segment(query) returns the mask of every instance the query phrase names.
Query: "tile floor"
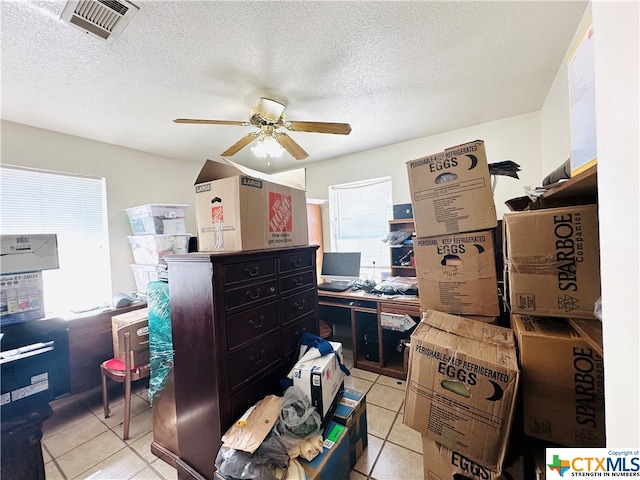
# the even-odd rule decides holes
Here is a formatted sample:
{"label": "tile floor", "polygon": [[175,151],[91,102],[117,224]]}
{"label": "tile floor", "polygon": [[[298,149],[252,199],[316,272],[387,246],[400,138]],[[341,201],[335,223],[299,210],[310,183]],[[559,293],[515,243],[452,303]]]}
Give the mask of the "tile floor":
{"label": "tile floor", "polygon": [[[122,426],[123,406],[121,385],[110,382],[111,416],[105,420],[103,413],[100,387],[77,395],[60,399],[52,403],[54,414],[44,423],[42,446],[47,480],[72,479],[142,480],[177,479],[175,469],[153,455],[150,450],[152,439],[152,424],[151,409],[147,400],[147,390],[141,385],[136,386],[132,399],[130,440],[122,441]],[[417,480],[423,478],[421,437],[418,433],[402,424],[402,408],[405,382],[392,378],[353,368],[353,361],[349,352],[345,351],[345,362],[352,372],[345,380],[346,387],[365,392],[367,397],[368,446],[351,473],[350,480]]]}

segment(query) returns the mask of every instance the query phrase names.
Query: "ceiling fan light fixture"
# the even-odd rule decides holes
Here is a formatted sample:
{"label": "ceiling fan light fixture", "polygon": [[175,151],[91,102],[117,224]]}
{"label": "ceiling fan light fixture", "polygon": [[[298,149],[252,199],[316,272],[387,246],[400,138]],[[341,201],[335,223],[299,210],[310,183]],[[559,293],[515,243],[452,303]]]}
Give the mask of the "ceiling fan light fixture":
{"label": "ceiling fan light fixture", "polygon": [[256,156],[260,158],[280,158],[285,150],[281,147],[273,136],[266,136],[262,135],[258,140],[257,144],[251,148],[252,153]]}

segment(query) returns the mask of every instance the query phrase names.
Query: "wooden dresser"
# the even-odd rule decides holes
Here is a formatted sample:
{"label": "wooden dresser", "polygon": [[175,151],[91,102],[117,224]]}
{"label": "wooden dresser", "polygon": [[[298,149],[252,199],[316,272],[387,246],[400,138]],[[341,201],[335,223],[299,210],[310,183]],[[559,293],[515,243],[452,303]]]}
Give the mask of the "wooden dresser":
{"label": "wooden dresser", "polygon": [[177,471],[179,479],[214,479],[215,458],[221,445],[221,436],[246,409],[267,394],[283,394],[279,380],[288,374],[293,365],[293,358],[300,336],[304,331],[319,333],[316,267],[316,245],[281,249],[244,252],[194,253],[186,255],[167,256],[173,340],[178,447]]}

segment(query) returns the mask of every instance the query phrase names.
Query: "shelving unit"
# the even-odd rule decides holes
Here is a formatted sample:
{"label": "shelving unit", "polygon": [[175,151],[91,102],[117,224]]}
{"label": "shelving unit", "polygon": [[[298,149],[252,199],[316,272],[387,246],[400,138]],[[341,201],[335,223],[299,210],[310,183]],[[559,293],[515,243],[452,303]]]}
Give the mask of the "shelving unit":
{"label": "shelving unit", "polygon": [[[416,272],[413,254],[413,244],[403,244],[401,245],[390,245],[390,264],[391,276],[410,277],[416,277]],[[389,220],[389,231],[393,232],[397,231],[415,233],[415,229],[414,222],[412,218],[406,219],[397,219]],[[406,261],[407,265],[403,265]]]}

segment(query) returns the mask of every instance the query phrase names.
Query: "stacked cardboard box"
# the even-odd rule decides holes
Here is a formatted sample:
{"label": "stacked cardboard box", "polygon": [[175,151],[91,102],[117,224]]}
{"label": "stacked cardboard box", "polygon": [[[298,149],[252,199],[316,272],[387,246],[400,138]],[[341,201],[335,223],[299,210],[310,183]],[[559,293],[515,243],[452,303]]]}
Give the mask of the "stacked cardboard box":
{"label": "stacked cardboard box", "polygon": [[522,374],[521,396],[522,400],[523,429],[526,436],[566,447],[605,447],[604,411],[604,381],[602,349],[593,347],[600,339],[587,337],[571,325],[578,319],[582,322],[600,322],[595,317],[595,306],[600,296],[599,231],[597,205],[578,205],[504,214],[502,227],[505,283],[511,326],[515,331]]}
{"label": "stacked cardboard box", "polygon": [[[519,381],[519,371],[513,330],[431,310],[426,314],[412,335],[403,420],[406,425],[420,432],[423,437],[425,461],[437,472],[468,473],[475,470],[493,472],[485,478],[496,478],[502,469],[511,430]],[[460,471],[454,469],[456,462],[463,468],[472,470]]]}
{"label": "stacked cardboard box", "polygon": [[442,152],[407,162],[414,219],[417,237],[414,241],[414,252],[420,302],[422,310],[432,309],[443,312],[494,317],[500,315],[493,230],[497,224],[497,220],[487,160],[483,141],[477,140],[469,143],[449,148]]}

